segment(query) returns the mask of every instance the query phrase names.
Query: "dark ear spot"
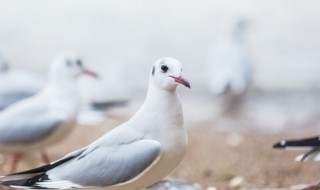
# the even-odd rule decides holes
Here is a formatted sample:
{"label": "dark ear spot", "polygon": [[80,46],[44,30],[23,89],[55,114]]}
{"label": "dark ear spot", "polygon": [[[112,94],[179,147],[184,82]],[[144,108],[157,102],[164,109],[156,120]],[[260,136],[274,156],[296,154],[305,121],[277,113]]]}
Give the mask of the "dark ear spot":
{"label": "dark ear spot", "polygon": [[82,60],[78,59],[77,58],[76,62],[79,67],[82,67],[83,65]]}
{"label": "dark ear spot", "polygon": [[72,64],[70,60],[66,60],[66,65],[69,67],[71,67]]}
{"label": "dark ear spot", "polygon": [[155,70],[155,66],[153,66],[152,70],[152,74],[154,77]]}

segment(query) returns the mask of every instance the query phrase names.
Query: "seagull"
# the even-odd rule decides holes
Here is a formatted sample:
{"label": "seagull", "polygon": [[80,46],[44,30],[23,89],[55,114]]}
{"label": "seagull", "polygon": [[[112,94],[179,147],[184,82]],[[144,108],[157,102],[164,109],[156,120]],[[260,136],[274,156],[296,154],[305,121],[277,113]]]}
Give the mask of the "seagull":
{"label": "seagull", "polygon": [[78,115],[77,123],[83,125],[100,125],[107,117],[107,111],[108,111],[113,108],[127,106],[129,101],[127,100],[119,100],[101,101],[97,101],[91,100],[93,101],[84,101],[82,104],[80,113]]}
{"label": "seagull", "polygon": [[77,90],[76,80],[80,74],[87,74],[91,76],[98,77],[95,73],[85,68],[84,67],[80,58],[73,54],[64,54],[55,59],[51,66],[49,76],[49,84],[42,90],[33,96],[20,101],[10,106],[0,113],[0,152],[4,154],[13,154],[13,161],[11,169],[11,172],[15,172],[20,156],[34,150],[41,150],[42,157],[43,161],[49,163],[49,160],[43,149],[52,144],[58,142],[68,134],[75,122],[80,101]]}
{"label": "seagull", "polygon": [[237,106],[241,100],[241,96],[245,93],[252,79],[253,74],[253,70],[252,59],[247,46],[243,37],[243,30],[245,27],[245,21],[240,18],[235,18],[228,23],[227,31],[223,33],[220,37],[215,46],[212,55],[209,68],[210,76],[208,86],[210,93],[215,96],[222,95],[227,98],[228,105],[222,106],[226,108],[225,113]]}
{"label": "seagull", "polygon": [[126,122],[110,131],[89,145],[83,148],[68,154],[62,158],[48,165],[27,171],[6,176],[1,178],[2,185],[18,188],[34,189],[60,189],[83,188],[105,188],[109,190],[141,189],[149,186],[157,182],[169,174],[182,160],[187,150],[187,135],[186,130],[183,124],[183,117],[182,106],[176,90],[178,83],[190,88],[189,82],[181,76],[182,66],[180,62],[173,58],[166,57],[158,60],[154,63],[150,72],[149,85],[147,95],[145,101],[140,109]]}
{"label": "seagull", "polygon": [[7,58],[1,50],[0,52],[0,110],[4,109],[10,105],[16,102],[34,95],[41,90],[46,86],[46,81],[40,77],[32,73],[17,70],[10,68],[9,62]]}
{"label": "seagull", "polygon": [[317,137],[313,137],[295,140],[284,140],[277,143],[272,147],[276,148],[289,149],[293,149],[300,150],[298,149],[304,150],[308,150],[308,152],[304,154],[298,156],[295,160],[300,162],[310,160],[316,161],[320,161],[320,136],[315,136]]}

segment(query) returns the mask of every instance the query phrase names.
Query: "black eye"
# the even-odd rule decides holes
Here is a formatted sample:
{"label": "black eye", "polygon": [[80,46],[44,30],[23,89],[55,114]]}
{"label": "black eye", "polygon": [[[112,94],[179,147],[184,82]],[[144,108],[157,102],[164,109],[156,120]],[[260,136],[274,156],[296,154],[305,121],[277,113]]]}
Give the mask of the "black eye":
{"label": "black eye", "polygon": [[169,68],[165,65],[161,65],[161,71],[165,73],[167,72]]}
{"label": "black eye", "polygon": [[80,67],[82,67],[82,62],[79,58],[77,61],[76,59],[76,64]]}

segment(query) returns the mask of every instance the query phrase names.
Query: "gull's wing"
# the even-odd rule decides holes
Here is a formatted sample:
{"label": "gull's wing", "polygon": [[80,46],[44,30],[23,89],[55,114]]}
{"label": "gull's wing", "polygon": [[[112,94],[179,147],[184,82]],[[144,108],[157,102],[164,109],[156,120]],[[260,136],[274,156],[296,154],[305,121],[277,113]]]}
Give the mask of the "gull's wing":
{"label": "gull's wing", "polygon": [[38,92],[45,87],[45,83],[41,78],[25,72],[20,72],[11,70],[6,72],[3,76],[0,76],[0,108],[3,109],[8,106],[18,101],[29,97],[34,95]]}
{"label": "gull's wing", "polygon": [[320,136],[315,136],[317,137],[313,137],[295,140],[285,140],[278,142],[272,146],[275,148],[289,149],[304,149],[309,151],[304,154],[300,155],[295,158],[296,161],[308,161],[306,160],[320,161]]}
{"label": "gull's wing", "polygon": [[66,120],[66,116],[59,112],[52,110],[48,104],[48,102],[43,101],[36,97],[34,98],[26,99],[21,102],[19,102],[3,111],[0,115],[0,144],[4,145],[30,143],[36,142],[49,134]]}
{"label": "gull's wing", "polygon": [[[161,146],[157,141],[151,140],[141,139],[126,144],[122,144],[106,146],[100,146],[96,147],[90,146],[72,154],[50,165],[39,169],[35,169],[30,172],[23,172],[23,175],[27,177],[27,178],[16,180],[10,180],[14,175],[2,178],[2,184],[4,185],[21,188],[52,189],[66,189],[75,188],[98,187],[118,185],[133,180],[149,168],[160,158]],[[33,173],[39,174],[34,177]],[[17,174],[21,177],[21,173]]]}
{"label": "gull's wing", "polygon": [[283,148],[288,149],[292,148],[308,149],[312,149],[316,147],[320,147],[320,136],[316,136],[316,137],[307,138],[303,139],[293,140],[284,140],[277,143],[272,147],[276,148]]}

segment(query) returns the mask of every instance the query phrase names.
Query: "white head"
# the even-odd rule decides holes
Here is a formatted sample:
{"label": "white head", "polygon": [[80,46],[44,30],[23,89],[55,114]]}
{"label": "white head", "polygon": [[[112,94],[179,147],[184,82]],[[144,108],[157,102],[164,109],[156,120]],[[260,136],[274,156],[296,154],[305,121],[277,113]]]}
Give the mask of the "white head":
{"label": "white head", "polygon": [[150,82],[159,87],[163,89],[170,90],[175,90],[178,84],[181,84],[189,88],[190,88],[190,85],[188,81],[181,76],[182,70],[182,64],[176,59],[168,57],[167,57],[159,59],[155,62],[152,68],[150,78]]}
{"label": "white head", "polygon": [[98,77],[96,73],[92,71],[85,68],[81,59],[77,55],[68,53],[70,54],[66,54],[58,56],[53,62],[50,69],[49,78],[50,81],[60,81],[64,82],[71,81],[76,81],[76,80],[80,75],[85,74],[89,75],[93,77]]}

